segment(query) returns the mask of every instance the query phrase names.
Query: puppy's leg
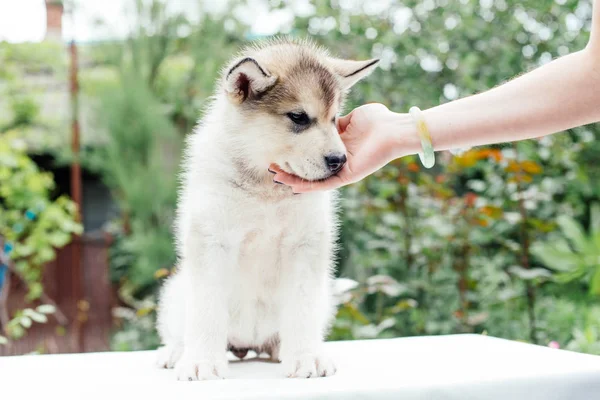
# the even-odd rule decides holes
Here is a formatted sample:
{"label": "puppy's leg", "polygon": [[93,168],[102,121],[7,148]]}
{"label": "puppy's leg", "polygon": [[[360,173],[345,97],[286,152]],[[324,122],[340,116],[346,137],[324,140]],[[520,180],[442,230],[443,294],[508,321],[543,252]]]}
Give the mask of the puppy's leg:
{"label": "puppy's leg", "polygon": [[158,348],[157,351],[156,365],[160,368],[165,368],[170,369],[174,368],[174,367],[181,356],[184,347],[179,344],[168,344]]}
{"label": "puppy's leg", "polygon": [[235,261],[233,255],[237,253],[228,246],[211,240],[207,245],[195,244],[187,247],[184,251],[183,267],[186,273],[187,284],[186,291],[186,317],[184,331],[184,347],[182,356],[176,365],[176,375],[179,380],[203,380],[223,378],[227,367],[226,351],[227,347],[228,306],[229,290],[228,277]]}
{"label": "puppy's leg", "polygon": [[308,378],[333,375],[336,371],[335,366],[323,350],[323,338],[331,312],[331,304],[329,282],[329,270],[328,257],[314,251],[314,247],[307,246],[306,248],[297,249],[290,255],[289,260],[283,267],[285,271],[281,297],[283,302],[281,312],[280,342],[281,348],[280,355],[288,377]]}
{"label": "puppy's leg", "polygon": [[166,281],[160,293],[157,320],[157,329],[161,338],[161,343],[165,345],[160,347],[157,351],[156,363],[159,368],[173,368],[181,356],[183,349],[183,342],[185,311],[185,282],[181,273],[177,272]]}
{"label": "puppy's leg", "polygon": [[277,342],[270,345],[267,350],[267,354],[268,354],[271,361],[275,362],[279,362],[280,360],[280,344],[278,340]]}

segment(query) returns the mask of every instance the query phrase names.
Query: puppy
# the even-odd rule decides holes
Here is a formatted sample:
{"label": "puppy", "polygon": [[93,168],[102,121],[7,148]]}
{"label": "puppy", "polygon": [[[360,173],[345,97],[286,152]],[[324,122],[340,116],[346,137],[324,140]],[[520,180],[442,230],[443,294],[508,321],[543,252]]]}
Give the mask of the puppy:
{"label": "puppy", "polygon": [[335,366],[324,352],[323,342],[335,311],[331,293],[334,249],[336,238],[336,210],[332,191],[295,195],[290,188],[273,181],[267,167],[274,162],[285,171],[310,181],[325,179],[341,170],[346,160],[346,150],[336,128],[336,119],[348,90],[375,69],[378,60],[352,61],[332,57],[324,50],[307,42],[278,39],[245,50],[224,69],[211,106],[193,134],[187,140],[176,224],[176,240],[179,259],[177,272],[165,284],[160,295],[158,329],[164,345],[157,354],[160,367],[175,368],[178,380],[206,380],[226,377],[228,349],[242,359],[249,349],[268,353],[273,359],[282,361],[287,376],[305,378],[328,376],[336,372]]}

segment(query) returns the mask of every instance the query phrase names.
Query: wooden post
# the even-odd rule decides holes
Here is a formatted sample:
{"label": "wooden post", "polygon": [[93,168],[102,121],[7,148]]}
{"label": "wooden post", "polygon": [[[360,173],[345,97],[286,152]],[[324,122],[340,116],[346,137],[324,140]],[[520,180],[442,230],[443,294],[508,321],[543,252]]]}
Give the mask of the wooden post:
{"label": "wooden post", "polygon": [[[78,117],[79,113],[79,100],[78,65],[77,48],[74,37],[70,43],[70,89],[72,109],[72,125],[71,148],[73,155],[70,178],[71,188],[71,196],[77,207],[76,214],[76,221],[82,222],[82,181],[80,161],[80,130]],[[83,299],[82,258],[82,253],[81,248],[83,243],[80,236],[74,238],[72,245],[72,290],[75,303],[73,306],[74,315],[72,327],[74,347],[77,352],[84,352],[83,322],[80,317],[80,305]]]}

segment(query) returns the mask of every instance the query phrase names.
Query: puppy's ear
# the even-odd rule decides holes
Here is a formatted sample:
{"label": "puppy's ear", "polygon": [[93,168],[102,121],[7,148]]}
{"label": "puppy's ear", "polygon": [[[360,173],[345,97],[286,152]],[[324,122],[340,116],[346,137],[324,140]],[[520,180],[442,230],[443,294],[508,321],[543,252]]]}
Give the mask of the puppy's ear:
{"label": "puppy's ear", "polygon": [[247,57],[233,63],[225,72],[225,78],[224,87],[231,100],[239,105],[248,99],[255,98],[272,87],[277,82],[277,77],[272,75],[253,58]]}
{"label": "puppy's ear", "polygon": [[379,59],[374,59],[363,61],[346,60],[330,57],[328,60],[331,67],[338,76],[343,88],[347,91],[349,89],[360,80],[372,73],[379,63]]}

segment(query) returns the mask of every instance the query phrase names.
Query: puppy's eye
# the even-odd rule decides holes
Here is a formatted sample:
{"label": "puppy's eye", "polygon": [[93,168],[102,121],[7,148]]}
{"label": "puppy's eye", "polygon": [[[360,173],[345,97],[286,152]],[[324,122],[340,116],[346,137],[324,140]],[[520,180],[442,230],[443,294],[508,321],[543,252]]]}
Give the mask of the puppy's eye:
{"label": "puppy's eye", "polygon": [[289,112],[291,113],[287,113],[287,117],[293,122],[297,125],[304,126],[310,124],[310,119],[306,113],[304,112],[297,113],[293,112]]}

